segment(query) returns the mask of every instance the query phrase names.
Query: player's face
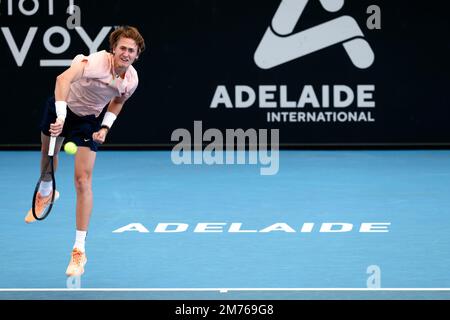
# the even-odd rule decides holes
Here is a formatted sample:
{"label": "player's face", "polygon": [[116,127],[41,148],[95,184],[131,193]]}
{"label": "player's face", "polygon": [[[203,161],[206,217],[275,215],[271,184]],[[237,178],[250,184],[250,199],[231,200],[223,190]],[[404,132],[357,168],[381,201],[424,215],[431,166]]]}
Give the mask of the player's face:
{"label": "player's face", "polygon": [[133,39],[129,38],[120,38],[116,46],[113,51],[114,56],[115,68],[127,68],[135,61],[138,54],[138,47],[136,43]]}

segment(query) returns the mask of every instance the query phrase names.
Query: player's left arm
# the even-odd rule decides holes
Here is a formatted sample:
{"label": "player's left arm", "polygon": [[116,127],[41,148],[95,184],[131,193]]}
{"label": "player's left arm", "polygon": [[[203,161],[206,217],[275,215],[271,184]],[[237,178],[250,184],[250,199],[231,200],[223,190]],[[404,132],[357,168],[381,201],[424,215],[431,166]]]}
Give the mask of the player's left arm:
{"label": "player's left arm", "polygon": [[110,102],[102,122],[102,126],[100,130],[94,133],[93,134],[93,140],[96,142],[101,144],[105,142],[106,136],[112,125],[121,111],[124,104],[126,100],[122,97],[114,97]]}

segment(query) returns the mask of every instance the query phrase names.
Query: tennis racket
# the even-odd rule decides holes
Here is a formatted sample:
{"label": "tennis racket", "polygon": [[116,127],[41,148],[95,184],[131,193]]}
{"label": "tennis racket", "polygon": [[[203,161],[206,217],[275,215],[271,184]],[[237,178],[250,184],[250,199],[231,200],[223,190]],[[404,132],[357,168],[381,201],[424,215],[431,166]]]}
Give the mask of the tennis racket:
{"label": "tennis racket", "polygon": [[[54,172],[54,164],[53,160],[56,142],[56,137],[52,136],[50,138],[48,153],[48,161],[42,165],[41,174],[34,191],[32,202],[32,214],[36,220],[44,220],[48,215],[52,209],[56,191],[56,184]],[[37,201],[38,193],[41,181],[50,181],[51,178],[52,186],[51,198],[44,204],[42,212],[38,212],[37,205]],[[42,199],[41,201],[41,208],[42,206]]]}

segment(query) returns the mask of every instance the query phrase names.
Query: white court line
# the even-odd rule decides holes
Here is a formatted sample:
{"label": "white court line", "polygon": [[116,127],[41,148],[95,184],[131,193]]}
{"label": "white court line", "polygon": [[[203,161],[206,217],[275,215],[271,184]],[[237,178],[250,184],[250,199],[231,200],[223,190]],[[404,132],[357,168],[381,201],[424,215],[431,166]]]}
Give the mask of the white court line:
{"label": "white court line", "polygon": [[123,291],[136,292],[179,292],[204,292],[217,291],[221,292],[240,291],[302,291],[306,292],[311,291],[357,291],[366,292],[389,291],[389,292],[396,291],[420,291],[424,292],[433,291],[450,291],[450,288],[1,288],[0,292],[40,292],[47,291],[51,292],[78,291],[104,291],[119,292]]}

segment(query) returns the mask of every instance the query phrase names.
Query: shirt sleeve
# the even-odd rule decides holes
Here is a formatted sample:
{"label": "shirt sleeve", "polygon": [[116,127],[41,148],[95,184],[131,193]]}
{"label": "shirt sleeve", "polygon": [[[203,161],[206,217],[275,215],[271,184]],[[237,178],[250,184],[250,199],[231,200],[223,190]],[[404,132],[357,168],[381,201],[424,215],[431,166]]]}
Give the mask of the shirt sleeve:
{"label": "shirt sleeve", "polygon": [[128,90],[127,91],[124,95],[125,99],[127,99],[132,96],[136,89],[137,89],[138,83],[135,84],[135,85]]}
{"label": "shirt sleeve", "polygon": [[85,56],[81,54],[76,56],[73,60],[72,64],[78,62],[87,61],[84,69],[83,78],[91,78],[98,79],[110,76],[110,63],[109,54],[105,51],[101,51],[92,54],[88,56]]}

